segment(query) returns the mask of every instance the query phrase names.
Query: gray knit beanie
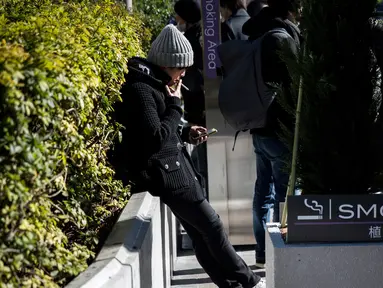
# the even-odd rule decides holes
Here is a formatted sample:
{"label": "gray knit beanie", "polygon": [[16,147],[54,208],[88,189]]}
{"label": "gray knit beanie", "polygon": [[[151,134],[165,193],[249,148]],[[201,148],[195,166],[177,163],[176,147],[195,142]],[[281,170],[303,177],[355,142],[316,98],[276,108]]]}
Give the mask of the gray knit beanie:
{"label": "gray knit beanie", "polygon": [[154,64],[162,67],[177,68],[182,68],[191,67],[193,64],[193,50],[190,43],[187,39],[173,24],[169,24],[163,29],[159,35],[154,41],[148,54],[147,59],[150,62]]}

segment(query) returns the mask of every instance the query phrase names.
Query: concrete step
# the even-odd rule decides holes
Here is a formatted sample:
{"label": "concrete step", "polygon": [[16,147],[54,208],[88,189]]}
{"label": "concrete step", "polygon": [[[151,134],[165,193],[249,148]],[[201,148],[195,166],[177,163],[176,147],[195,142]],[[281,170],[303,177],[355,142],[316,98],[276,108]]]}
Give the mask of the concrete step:
{"label": "concrete step", "polygon": [[172,282],[172,287],[179,288],[183,287],[196,288],[211,288],[216,287],[211,281],[209,277],[204,272],[200,273],[193,271],[193,273],[185,275],[178,275],[173,277]]}
{"label": "concrete step", "polygon": [[[217,286],[213,284],[207,274],[203,270],[196,259],[194,254],[188,251],[184,251],[178,256],[173,274],[172,285],[173,288],[212,288]],[[249,247],[243,247],[238,249],[237,250],[238,254],[242,257],[249,266],[261,277],[265,277],[265,270],[255,267],[255,257],[254,250],[249,250]]]}

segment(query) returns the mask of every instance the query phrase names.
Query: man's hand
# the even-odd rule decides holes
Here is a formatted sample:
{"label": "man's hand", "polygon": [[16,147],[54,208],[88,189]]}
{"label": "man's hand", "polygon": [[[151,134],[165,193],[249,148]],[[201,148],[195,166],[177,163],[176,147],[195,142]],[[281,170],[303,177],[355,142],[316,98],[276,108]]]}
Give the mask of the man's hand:
{"label": "man's hand", "polygon": [[170,86],[166,85],[167,96],[172,97],[182,98],[181,97],[182,78],[176,83],[176,87],[175,88],[169,87]]}
{"label": "man's hand", "polygon": [[190,127],[189,137],[190,143],[194,145],[198,145],[206,141],[208,137],[207,134],[207,129],[203,127],[199,126],[194,126]]}

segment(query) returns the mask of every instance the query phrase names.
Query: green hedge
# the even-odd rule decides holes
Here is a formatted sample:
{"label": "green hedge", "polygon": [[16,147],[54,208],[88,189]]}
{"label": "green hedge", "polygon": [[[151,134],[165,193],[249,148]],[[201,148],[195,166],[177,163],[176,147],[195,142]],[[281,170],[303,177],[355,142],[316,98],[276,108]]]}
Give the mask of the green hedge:
{"label": "green hedge", "polygon": [[107,164],[106,152],[114,137],[118,136],[118,126],[109,122],[108,115],[114,102],[120,99],[119,90],[127,70],[126,62],[129,57],[143,54],[142,43],[150,38],[140,21],[129,15],[123,6],[107,0],[94,1],[4,0],[0,2],[0,255],[0,287],[59,287],[85,269],[95,255],[100,237],[104,236],[110,222],[127,202],[129,187],[123,187],[122,183],[113,179],[114,172]]}
{"label": "green hedge", "polygon": [[[173,9],[174,4],[172,0],[133,0],[134,10],[139,16],[141,18],[145,25],[150,31],[152,35],[151,42],[158,36],[161,31],[167,24],[170,18],[170,17],[174,16],[174,7]],[[144,48],[148,49],[149,45]]]}

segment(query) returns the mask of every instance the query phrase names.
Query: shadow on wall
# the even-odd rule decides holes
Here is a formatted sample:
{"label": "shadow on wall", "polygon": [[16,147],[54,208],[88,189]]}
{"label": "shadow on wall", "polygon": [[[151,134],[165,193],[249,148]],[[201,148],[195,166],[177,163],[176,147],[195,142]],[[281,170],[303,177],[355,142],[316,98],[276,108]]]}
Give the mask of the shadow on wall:
{"label": "shadow on wall", "polygon": [[153,229],[153,225],[151,225],[151,221],[144,221],[143,219],[142,224],[143,235],[145,235],[145,241],[142,241],[142,247],[137,248],[145,251],[145,255],[143,257],[139,257],[140,277],[141,288],[148,287],[153,287],[152,273],[147,273],[152,271],[156,267],[152,267],[153,263],[152,263]]}
{"label": "shadow on wall", "polygon": [[170,279],[173,255],[172,254],[175,248],[172,248],[168,245],[173,245],[169,235],[173,230],[169,233],[170,229],[175,223],[167,223],[174,220],[168,216],[170,212],[160,201],[157,197],[152,197],[148,192],[133,195],[124,209],[96,259],[87,269],[66,286],[68,288],[101,288],[103,287],[114,288],[124,287],[129,288],[162,288],[170,286]]}
{"label": "shadow on wall", "polygon": [[195,285],[201,284],[205,284],[212,283],[212,281],[207,277],[208,278],[204,277],[206,278],[202,278],[194,279],[196,278],[185,279],[181,279],[173,280],[172,283],[173,286],[190,285],[196,284]]}
{"label": "shadow on wall", "polygon": [[[131,253],[128,254],[132,255],[144,252],[144,255],[139,255],[139,266],[140,287],[152,287],[152,283],[153,281],[151,272],[153,267],[152,266],[153,225],[151,220],[139,217],[134,217],[134,218],[121,221],[117,223],[104,246],[105,248],[113,250],[113,247],[120,249],[122,242],[125,249]],[[129,259],[119,259],[123,265],[129,265]],[[136,282],[139,279],[131,279],[133,288]],[[128,233],[127,237],[127,231],[135,231],[138,233]],[[136,275],[133,273],[133,278]],[[102,258],[96,260],[103,260]]]}

